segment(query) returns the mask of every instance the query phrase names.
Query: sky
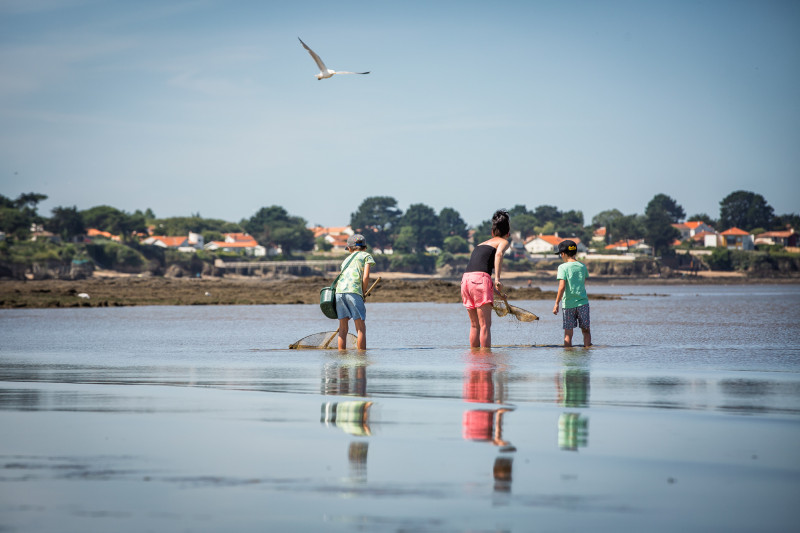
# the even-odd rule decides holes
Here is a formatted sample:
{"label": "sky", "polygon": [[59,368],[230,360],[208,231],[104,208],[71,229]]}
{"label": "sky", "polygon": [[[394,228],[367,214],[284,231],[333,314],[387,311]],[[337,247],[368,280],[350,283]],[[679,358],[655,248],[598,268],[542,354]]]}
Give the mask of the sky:
{"label": "sky", "polygon": [[[616,208],[625,214],[642,213],[650,199],[661,192],[674,198],[688,214],[719,215],[719,201],[734,190],[747,190],[763,195],[777,214],[800,212],[800,1],[654,1],[596,0],[323,2],[213,0],[0,0],[0,194],[13,198],[30,191],[48,195],[38,211],[48,217],[53,207],[110,205],[129,212],[150,208],[159,218],[194,214],[238,222],[265,206],[278,205],[312,225],[344,226],[366,196],[392,196],[403,211],[415,203],[456,209],[470,226],[489,219],[496,208],[546,205],[583,212],[587,225],[598,212]],[[364,76],[344,75],[318,81],[314,62],[298,41],[299,36],[334,70],[372,71]]]}

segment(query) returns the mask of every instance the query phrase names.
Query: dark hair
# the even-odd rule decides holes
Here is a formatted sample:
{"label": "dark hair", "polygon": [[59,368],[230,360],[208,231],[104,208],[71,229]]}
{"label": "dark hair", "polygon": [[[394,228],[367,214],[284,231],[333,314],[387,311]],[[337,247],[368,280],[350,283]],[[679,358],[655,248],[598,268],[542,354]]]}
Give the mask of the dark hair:
{"label": "dark hair", "polygon": [[504,210],[497,210],[492,217],[492,236],[504,236],[510,233],[509,213]]}

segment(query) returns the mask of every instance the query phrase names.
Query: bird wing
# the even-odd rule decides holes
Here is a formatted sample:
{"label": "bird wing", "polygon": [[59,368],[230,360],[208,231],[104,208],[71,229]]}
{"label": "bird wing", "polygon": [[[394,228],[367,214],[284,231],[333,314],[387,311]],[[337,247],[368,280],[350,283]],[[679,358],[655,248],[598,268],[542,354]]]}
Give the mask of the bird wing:
{"label": "bird wing", "polygon": [[301,43],[303,47],[307,50],[316,63],[321,72],[325,72],[328,70],[324,63],[318,55],[311,49],[298,37],[298,39]]}
{"label": "bird wing", "polygon": [[335,74],[361,74],[361,75],[370,73],[370,71],[364,72],[358,72],[340,71],[335,71]]}

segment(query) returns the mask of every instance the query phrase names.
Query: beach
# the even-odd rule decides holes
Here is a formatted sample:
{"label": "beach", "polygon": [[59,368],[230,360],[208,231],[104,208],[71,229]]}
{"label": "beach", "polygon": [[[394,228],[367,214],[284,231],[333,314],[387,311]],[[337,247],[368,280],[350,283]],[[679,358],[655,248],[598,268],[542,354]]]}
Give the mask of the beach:
{"label": "beach", "polygon": [[3,345],[0,354],[0,424],[7,429],[0,440],[0,529],[7,531],[264,531],[515,531],[581,529],[596,531],[787,531],[800,519],[795,503],[800,481],[800,349],[796,343],[800,287],[780,285],[613,286],[624,297],[591,301],[594,348],[559,348],[561,325],[547,300],[514,300],[542,317],[533,324],[495,316],[491,353],[466,348],[468,320],[460,303],[369,302],[367,351],[289,350],[288,345],[304,336],[333,327],[314,304],[144,306],[0,310]]}

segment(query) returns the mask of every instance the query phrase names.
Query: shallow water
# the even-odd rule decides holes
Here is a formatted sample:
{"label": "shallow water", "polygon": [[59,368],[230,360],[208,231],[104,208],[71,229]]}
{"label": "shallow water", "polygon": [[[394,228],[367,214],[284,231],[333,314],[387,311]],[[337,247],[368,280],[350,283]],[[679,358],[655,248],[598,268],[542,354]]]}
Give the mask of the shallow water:
{"label": "shallow water", "polygon": [[795,526],[800,515],[795,503],[800,490],[800,286],[603,286],[595,292],[625,294],[625,299],[591,301],[594,348],[562,349],[560,319],[549,313],[553,302],[510,302],[540,315],[538,324],[518,323],[510,317],[494,319],[492,353],[472,353],[466,347],[468,320],[459,304],[369,304],[367,353],[286,349],[291,342],[334,325],[315,306],[155,307],[0,311],[0,465],[0,530],[15,531],[269,530],[278,531],[514,531],[585,529],[784,531]]}

